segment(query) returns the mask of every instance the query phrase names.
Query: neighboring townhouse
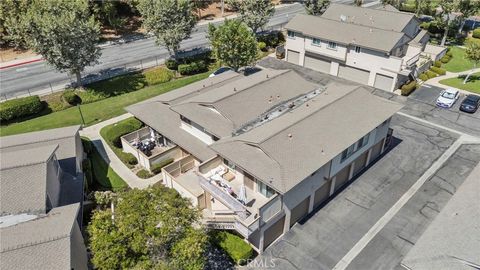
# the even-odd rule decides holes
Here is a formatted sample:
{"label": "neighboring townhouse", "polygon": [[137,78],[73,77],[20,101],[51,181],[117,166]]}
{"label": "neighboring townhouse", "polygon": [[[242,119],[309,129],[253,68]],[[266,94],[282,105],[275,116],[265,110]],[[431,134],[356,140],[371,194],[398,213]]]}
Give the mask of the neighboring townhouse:
{"label": "neighboring townhouse", "polygon": [[453,195],[448,202],[423,233],[415,242],[413,246],[403,259],[401,265],[408,270],[441,269],[464,270],[479,269],[480,263],[480,229],[478,218],[480,215],[480,202],[479,198],[480,186],[480,164],[477,165],[467,178]]}
{"label": "neighboring townhouse", "polygon": [[286,61],[329,74],[388,91],[393,91],[407,81],[414,79],[417,75],[420,57],[425,48],[429,38],[428,32],[419,28],[420,21],[413,14],[395,11],[393,7],[382,9],[366,8],[340,4],[331,4],[322,16],[300,15],[296,16],[284,27],[288,30],[286,44]]}
{"label": "neighboring townhouse", "polygon": [[87,261],[86,250],[81,233],[84,190],[84,178],[81,167],[83,156],[83,149],[79,135],[79,126],[68,127],[5,137],[0,138],[0,213],[1,255],[0,269],[87,269]]}
{"label": "neighboring townhouse", "polygon": [[[168,158],[172,158],[171,151],[178,151],[173,163],[162,168],[164,184],[175,189],[183,196],[191,199],[192,203],[203,211],[205,223],[214,228],[235,230],[242,235],[260,252],[286,232],[298,221],[310,213],[384,152],[391,136],[390,118],[402,107],[398,104],[372,95],[367,87],[344,81],[325,74],[322,80],[329,83],[319,84],[307,80],[292,70],[272,70],[268,69],[246,76],[230,72],[200,81],[127,108],[129,112],[142,121],[153,131],[152,136],[161,142],[169,141],[169,148],[164,153]],[[162,155],[159,151],[157,158],[161,163]]]}

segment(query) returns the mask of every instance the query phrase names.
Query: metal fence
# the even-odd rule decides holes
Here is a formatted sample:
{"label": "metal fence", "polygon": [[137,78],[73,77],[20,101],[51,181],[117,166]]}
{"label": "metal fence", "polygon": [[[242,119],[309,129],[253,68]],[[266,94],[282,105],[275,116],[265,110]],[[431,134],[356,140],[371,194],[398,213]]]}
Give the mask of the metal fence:
{"label": "metal fence", "polygon": [[[118,76],[140,71],[162,65],[169,57],[154,56],[156,57],[145,58],[131,63],[118,66],[107,67],[99,72],[94,72],[82,77],[82,81],[83,85],[87,85],[96,82],[112,78]],[[35,95],[41,96],[63,91],[66,89],[74,87],[76,83],[76,78],[72,75],[68,75],[68,79],[54,83],[55,84],[50,83],[26,90],[6,93],[2,93],[0,97],[0,101],[3,101],[16,98]],[[195,48],[179,52],[178,56],[180,59],[207,52],[210,48]]]}

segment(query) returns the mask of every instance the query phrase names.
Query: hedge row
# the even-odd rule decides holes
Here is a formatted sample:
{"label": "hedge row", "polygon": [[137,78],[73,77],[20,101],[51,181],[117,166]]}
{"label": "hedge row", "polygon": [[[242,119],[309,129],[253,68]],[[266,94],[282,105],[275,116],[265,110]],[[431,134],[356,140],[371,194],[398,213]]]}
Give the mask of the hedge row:
{"label": "hedge row", "polygon": [[43,104],[38,96],[28,96],[30,97],[19,98],[6,101],[1,103],[0,110],[0,121],[8,121],[19,118],[39,113],[43,108]]}
{"label": "hedge row", "polygon": [[158,68],[156,68],[148,70],[145,71],[144,74],[146,82],[149,85],[153,85],[167,82],[171,80],[174,76],[173,72],[169,70],[162,67]]}
{"label": "hedge row", "polygon": [[442,63],[448,63],[450,61],[451,57],[451,56],[448,55],[448,52],[447,54],[443,56],[440,60]]}
{"label": "hedge row", "polygon": [[174,159],[172,158],[168,158],[157,164],[155,164],[150,168],[151,172],[155,174],[159,174],[160,173],[162,168],[172,163],[173,163]]}
{"label": "hedge row", "polygon": [[426,74],[429,79],[433,78],[438,76],[437,73],[434,72],[430,70],[428,70],[423,73]]}
{"label": "hedge row", "polygon": [[446,70],[439,67],[433,66],[429,68],[431,69],[430,70],[438,74],[439,75],[444,75],[446,74]]}
{"label": "hedge row", "polygon": [[419,78],[423,81],[427,81],[429,79],[427,75],[424,73],[423,73],[419,75]]}
{"label": "hedge row", "polygon": [[143,169],[139,171],[135,174],[140,178],[145,179],[149,178],[153,176],[153,174],[152,174],[146,170],[144,169]]}
{"label": "hedge row", "polygon": [[416,81],[411,81],[411,82],[406,84],[401,87],[401,95],[406,96],[407,96],[417,88],[417,84]]}
{"label": "hedge row", "polygon": [[135,118],[131,117],[132,118],[128,118],[108,127],[105,133],[105,138],[108,142],[116,147],[121,148],[122,146],[120,138],[125,135],[141,128],[142,126],[142,122],[141,122]]}
{"label": "hedge row", "polygon": [[207,70],[207,66],[203,60],[199,60],[188,64],[182,64],[178,66],[178,70],[181,75],[190,75],[206,71]]}
{"label": "hedge row", "polygon": [[435,61],[434,64],[435,67],[441,68],[442,64],[440,61]]}
{"label": "hedge row", "polygon": [[217,231],[219,232],[214,232],[213,237],[213,243],[225,251],[226,254],[237,264],[241,265],[246,264],[248,259],[252,257],[254,253],[252,247],[248,244],[240,237],[231,233],[224,231]]}

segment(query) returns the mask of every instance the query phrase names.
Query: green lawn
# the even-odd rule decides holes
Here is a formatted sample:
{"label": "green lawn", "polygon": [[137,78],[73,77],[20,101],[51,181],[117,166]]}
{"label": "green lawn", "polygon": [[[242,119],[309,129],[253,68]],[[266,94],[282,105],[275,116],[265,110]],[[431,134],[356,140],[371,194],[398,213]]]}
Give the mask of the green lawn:
{"label": "green lawn", "polygon": [[84,145],[88,143],[88,147],[85,147],[85,150],[89,152],[88,157],[90,160],[92,166],[92,170],[93,178],[95,181],[94,189],[110,189],[114,191],[124,189],[128,187],[127,183],[107,164],[91,141],[88,138],[82,137],[82,141]]}
{"label": "green lawn", "polygon": [[441,80],[440,83],[449,86],[469,91],[475,93],[480,94],[480,72],[478,72],[471,75],[468,82],[464,85],[463,83],[465,76],[460,76],[460,77]]}
{"label": "green lawn", "polygon": [[[208,77],[208,72],[187,77],[175,80],[165,83],[141,89],[137,91],[105,99],[92,103],[80,106],[85,122],[86,127],[125,113],[124,107],[147,99],[155,96],[181,87]],[[78,107],[73,107],[68,109],[18,123],[14,123],[0,127],[0,136],[4,136],[28,132],[55,128],[81,124],[81,119]]]}
{"label": "green lawn", "polygon": [[465,50],[461,48],[457,47],[450,47],[450,51],[452,52],[453,56],[449,62],[445,64],[442,65],[442,69],[443,68],[450,72],[460,72],[469,70],[473,68],[473,63],[472,63],[468,60],[464,58]]}

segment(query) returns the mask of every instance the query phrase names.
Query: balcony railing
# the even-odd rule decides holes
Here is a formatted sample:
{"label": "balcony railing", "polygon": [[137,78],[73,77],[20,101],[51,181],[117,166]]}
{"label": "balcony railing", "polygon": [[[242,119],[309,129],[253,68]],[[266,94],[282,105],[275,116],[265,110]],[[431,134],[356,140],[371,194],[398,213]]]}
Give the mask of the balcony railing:
{"label": "balcony railing", "polygon": [[405,69],[409,69],[416,64],[417,61],[419,60],[421,52],[420,54],[420,52],[409,58],[405,61],[405,57],[404,60],[404,64],[401,66]]}

